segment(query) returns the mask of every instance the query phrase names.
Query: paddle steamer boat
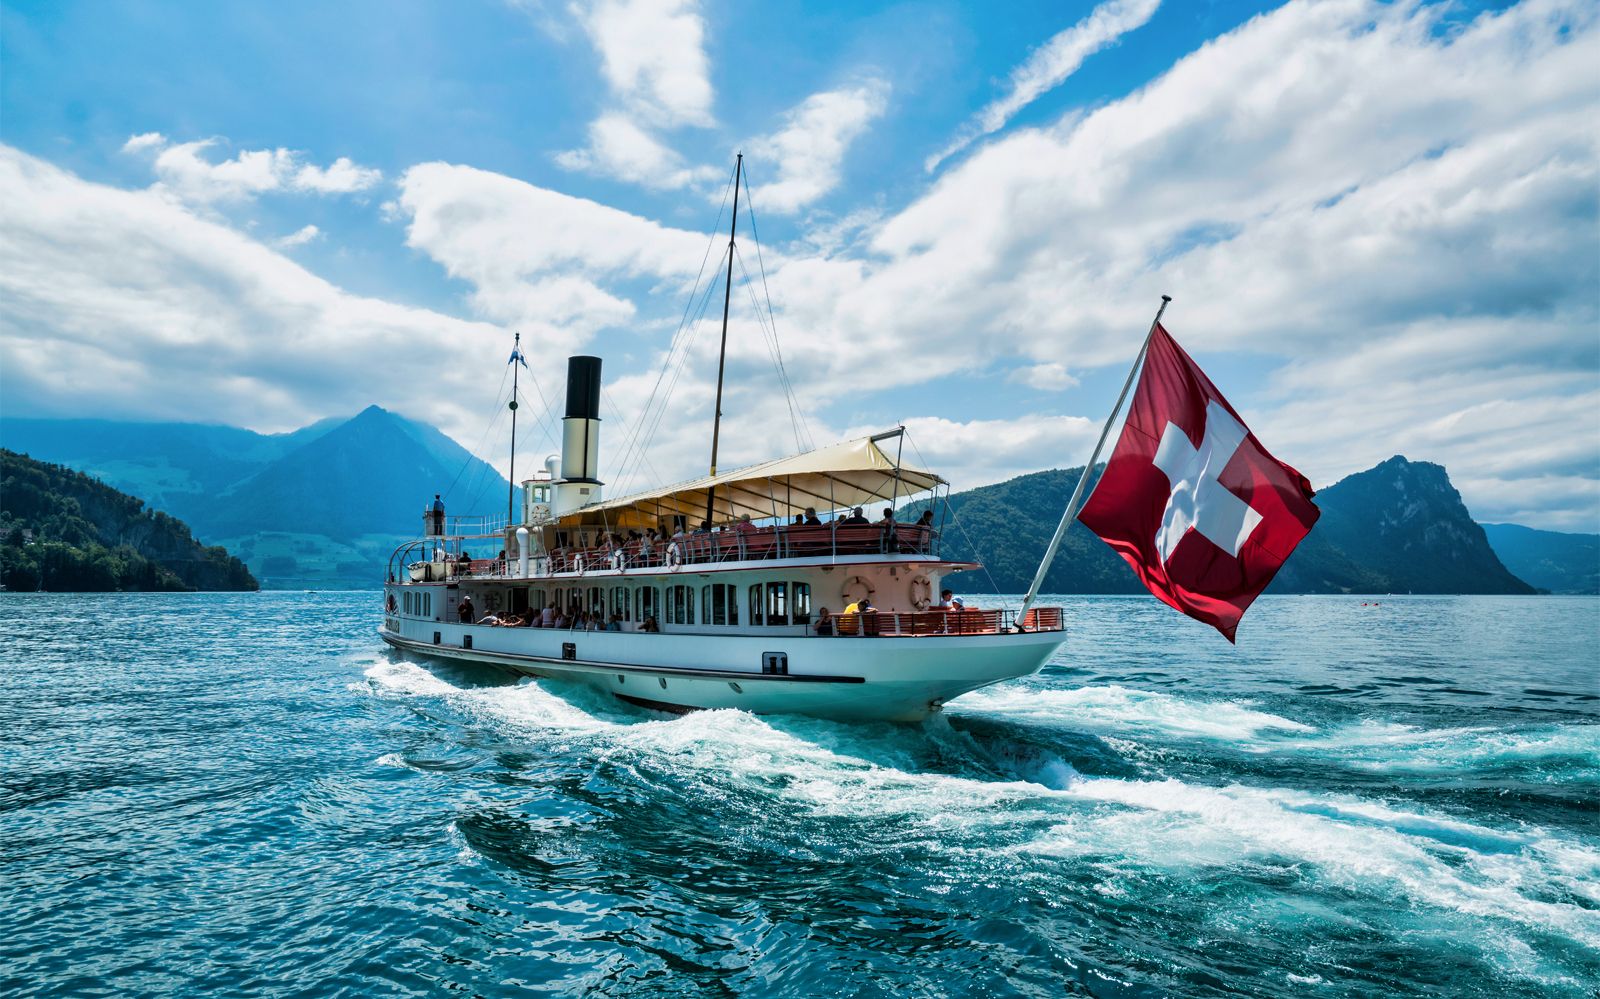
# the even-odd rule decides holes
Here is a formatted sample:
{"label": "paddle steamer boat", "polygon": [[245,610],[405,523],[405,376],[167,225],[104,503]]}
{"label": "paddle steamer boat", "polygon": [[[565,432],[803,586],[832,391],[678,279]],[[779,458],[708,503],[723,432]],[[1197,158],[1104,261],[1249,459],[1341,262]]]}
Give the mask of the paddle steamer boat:
{"label": "paddle steamer boat", "polygon": [[[729,708],[845,719],[918,720],[964,692],[1037,671],[1064,640],[1061,610],[949,609],[938,605],[945,576],[979,567],[941,555],[943,516],[928,523],[848,523],[843,515],[855,507],[948,509],[944,478],[903,461],[904,427],[720,474],[716,473],[723,373],[720,366],[710,474],[701,479],[607,500],[599,474],[601,360],[582,356],[569,359],[561,453],[521,487],[504,520],[425,515],[425,533],[396,550],[389,565],[381,639],[408,655],[492,665],[521,675],[579,681],[636,704],[661,709]],[[602,630],[544,626],[556,615],[588,615]],[[533,622],[513,627],[481,622],[491,612]],[[811,509],[823,513],[819,523],[801,523]],[[734,221],[737,226],[739,173],[735,172]],[[866,600],[874,609],[842,613]]]}

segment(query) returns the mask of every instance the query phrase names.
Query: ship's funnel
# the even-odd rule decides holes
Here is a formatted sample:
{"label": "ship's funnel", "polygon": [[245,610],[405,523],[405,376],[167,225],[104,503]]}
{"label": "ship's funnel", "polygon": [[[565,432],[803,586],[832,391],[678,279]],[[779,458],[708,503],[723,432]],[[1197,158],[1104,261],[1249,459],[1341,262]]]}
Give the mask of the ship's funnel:
{"label": "ship's funnel", "polygon": [[567,387],[559,481],[556,490],[556,516],[599,500],[601,483],[598,478],[599,412],[601,385],[601,358],[589,356],[571,356],[568,363]]}

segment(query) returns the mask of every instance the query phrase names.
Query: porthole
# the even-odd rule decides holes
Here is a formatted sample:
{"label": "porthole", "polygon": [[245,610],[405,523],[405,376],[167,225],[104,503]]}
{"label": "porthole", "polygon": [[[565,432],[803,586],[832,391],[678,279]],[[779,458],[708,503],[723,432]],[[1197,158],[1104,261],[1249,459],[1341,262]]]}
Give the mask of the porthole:
{"label": "porthole", "polygon": [[732,691],[736,693],[742,693],[742,688],[738,682],[729,681],[729,686]]}
{"label": "porthole", "polygon": [[667,688],[667,682],[666,678],[662,677],[663,678],[658,678],[660,686],[663,690]]}

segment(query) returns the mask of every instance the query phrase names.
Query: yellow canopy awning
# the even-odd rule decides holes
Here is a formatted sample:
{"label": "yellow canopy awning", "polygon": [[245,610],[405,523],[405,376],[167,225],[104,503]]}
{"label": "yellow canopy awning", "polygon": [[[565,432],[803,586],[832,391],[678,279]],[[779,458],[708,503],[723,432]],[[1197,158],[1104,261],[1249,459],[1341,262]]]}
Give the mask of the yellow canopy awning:
{"label": "yellow canopy awning", "polygon": [[[879,446],[899,435],[895,432],[833,444],[811,451],[583,507],[560,518],[561,524],[604,524],[615,530],[652,528],[680,514],[693,526],[705,519],[708,491],[715,490],[714,524],[732,523],[747,513],[753,520],[781,518],[785,523],[811,506],[820,511],[870,505],[888,505],[945,483],[940,475],[896,461]],[[871,510],[868,519],[877,520],[877,510]]]}

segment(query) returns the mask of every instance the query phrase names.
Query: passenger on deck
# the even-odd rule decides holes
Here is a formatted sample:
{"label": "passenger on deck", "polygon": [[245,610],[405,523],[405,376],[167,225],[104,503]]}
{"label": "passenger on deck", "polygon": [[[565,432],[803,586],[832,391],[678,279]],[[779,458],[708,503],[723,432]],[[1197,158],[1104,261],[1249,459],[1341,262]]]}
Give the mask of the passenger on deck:
{"label": "passenger on deck", "polygon": [[940,599],[938,603],[929,608],[931,611],[942,612],[947,612],[953,609],[952,603],[953,593],[950,589],[945,589],[940,592]]}
{"label": "passenger on deck", "polygon": [[756,530],[749,514],[743,514],[733,528],[737,533],[744,534],[752,532]]}
{"label": "passenger on deck", "polygon": [[820,607],[815,624],[815,635],[820,636],[834,636],[834,621],[827,607]]}
{"label": "passenger on deck", "polygon": [[552,622],[551,627],[559,629],[567,628],[569,623],[567,617],[562,612],[557,612]]}
{"label": "passenger on deck", "polygon": [[478,620],[477,624],[481,625],[494,626],[500,624],[500,618],[495,612],[491,611]]}
{"label": "passenger on deck", "polygon": [[892,527],[896,526],[896,522],[893,508],[884,508],[882,517],[878,523],[879,526]]}
{"label": "passenger on deck", "polygon": [[475,609],[472,603],[470,596],[463,595],[458,606],[458,618],[461,623],[472,623],[475,615]]}
{"label": "passenger on deck", "polygon": [[647,633],[659,633],[659,626],[654,615],[648,615],[641,624],[640,631]]}
{"label": "passenger on deck", "polygon": [[541,626],[547,628],[555,626],[556,614],[556,610],[554,605],[546,605],[540,613],[541,621]]}
{"label": "passenger on deck", "polygon": [[437,535],[444,535],[445,515],[445,509],[440,494],[436,494],[430,510],[430,534]]}
{"label": "passenger on deck", "polygon": [[916,527],[931,527],[933,523],[933,510],[931,508],[924,510],[916,523]]}
{"label": "passenger on deck", "polygon": [[791,526],[804,526],[805,522],[804,515],[795,513]]}
{"label": "passenger on deck", "polygon": [[609,632],[622,632],[622,620],[620,612],[613,612],[605,630]]}
{"label": "passenger on deck", "polygon": [[822,526],[822,523],[818,517],[815,508],[811,507],[807,507],[804,516],[804,524],[807,526]]}
{"label": "passenger on deck", "polygon": [[696,535],[709,535],[711,532],[711,525],[709,521],[703,520],[693,533]]}
{"label": "passenger on deck", "polygon": [[837,522],[840,524],[849,526],[868,525],[869,523],[865,517],[861,507],[855,507],[849,515]]}

